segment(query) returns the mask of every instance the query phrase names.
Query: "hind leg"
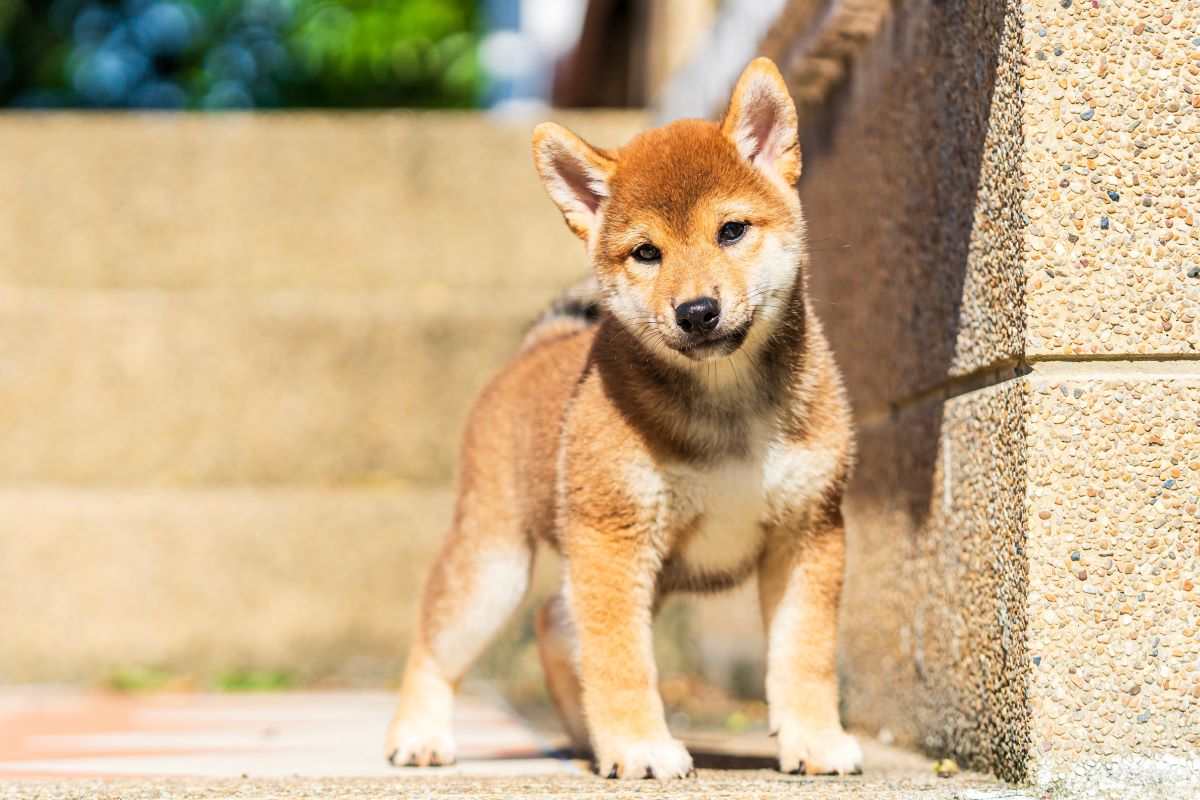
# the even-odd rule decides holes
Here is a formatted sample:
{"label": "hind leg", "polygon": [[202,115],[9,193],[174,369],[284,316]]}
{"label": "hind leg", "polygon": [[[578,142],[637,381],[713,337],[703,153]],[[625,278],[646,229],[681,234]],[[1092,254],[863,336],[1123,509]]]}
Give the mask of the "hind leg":
{"label": "hind leg", "polygon": [[460,507],[454,527],[441,547],[425,586],[417,628],[402,683],[399,704],[387,736],[386,753],[393,764],[422,766],[454,763],[456,754],[451,725],[455,693],[466,672],[518,606],[528,589],[534,546],[514,522],[497,517],[495,505],[480,504],[478,513]]}
{"label": "hind leg", "polygon": [[549,693],[575,753],[581,755],[590,751],[589,739],[582,706],[582,691],[575,665],[575,645],[574,630],[565,598],[561,591],[545,601],[535,620],[539,653]]}

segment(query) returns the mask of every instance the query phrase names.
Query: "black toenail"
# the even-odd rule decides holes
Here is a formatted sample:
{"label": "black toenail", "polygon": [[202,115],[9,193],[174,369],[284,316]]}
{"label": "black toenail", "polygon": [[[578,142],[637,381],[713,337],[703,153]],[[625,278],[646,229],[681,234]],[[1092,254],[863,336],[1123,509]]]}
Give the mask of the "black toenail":
{"label": "black toenail", "polygon": [[396,758],[398,754],[398,749],[397,749],[390,752],[387,756],[388,762],[394,766],[396,766]]}
{"label": "black toenail", "polygon": [[618,776],[618,767],[614,764],[611,769],[608,775],[608,779],[616,779]]}
{"label": "black toenail", "polygon": [[645,770],[644,778],[651,779],[655,778],[655,774],[652,767],[647,767],[646,772]]}

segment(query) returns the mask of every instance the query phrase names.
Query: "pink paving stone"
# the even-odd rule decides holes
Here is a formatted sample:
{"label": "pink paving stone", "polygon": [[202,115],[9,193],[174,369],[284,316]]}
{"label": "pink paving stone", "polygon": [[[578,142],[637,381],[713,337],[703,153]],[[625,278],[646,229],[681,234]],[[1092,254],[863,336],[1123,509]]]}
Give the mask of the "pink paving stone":
{"label": "pink paving stone", "polygon": [[208,777],[401,777],[427,774],[488,775],[525,775],[577,773],[576,764],[548,756],[546,742],[499,702],[477,695],[465,694],[457,709],[455,727],[461,761],[456,766],[434,770],[390,767],[383,757],[384,735],[395,697],[383,692],[307,692],[272,694],[154,694],[150,695],[0,690],[0,777],[117,777],[185,776]]}

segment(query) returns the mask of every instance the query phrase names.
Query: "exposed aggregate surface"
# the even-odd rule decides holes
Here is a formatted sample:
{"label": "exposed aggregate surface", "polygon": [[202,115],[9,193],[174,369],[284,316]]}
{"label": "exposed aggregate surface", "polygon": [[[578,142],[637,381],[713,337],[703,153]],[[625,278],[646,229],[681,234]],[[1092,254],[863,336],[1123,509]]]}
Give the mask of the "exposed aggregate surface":
{"label": "exposed aggregate surface", "polygon": [[[1114,771],[1124,781],[1156,780],[1173,774],[1196,782],[1200,775],[1197,745],[1200,740],[1200,529],[1200,376],[1191,380],[1046,380],[1034,375],[1026,413],[1028,489],[1030,712],[1035,776],[1047,783],[1057,779],[1092,781]],[[1159,761],[1140,762],[1142,756],[1159,756]]]}
{"label": "exposed aggregate surface", "polygon": [[993,3],[881,3],[891,8],[871,33],[846,32],[838,56],[801,59],[790,74],[805,117],[805,173],[801,186],[813,240],[813,291],[861,420],[860,463],[846,511],[852,548],[841,654],[847,713],[854,723],[1011,778],[1024,777],[1065,796],[1116,790],[1200,792],[1200,602],[1196,569],[1200,553],[1200,243],[1200,1],[1090,0]]}
{"label": "exposed aggregate surface", "polygon": [[1026,198],[1027,354],[1188,354],[1200,351],[1200,233],[1196,219],[1200,194],[1200,4],[1196,0],[1100,2],[1064,0],[1022,4],[1022,43],[1028,54],[1020,82],[1024,109]]}

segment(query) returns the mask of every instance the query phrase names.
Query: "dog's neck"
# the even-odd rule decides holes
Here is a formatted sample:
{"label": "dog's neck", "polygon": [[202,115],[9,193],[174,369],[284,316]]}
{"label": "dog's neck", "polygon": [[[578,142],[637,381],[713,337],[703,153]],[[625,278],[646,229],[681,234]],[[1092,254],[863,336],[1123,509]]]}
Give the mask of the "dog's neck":
{"label": "dog's neck", "polygon": [[805,363],[808,312],[802,279],[796,282],[771,330],[752,349],[746,346],[725,358],[704,362],[687,362],[684,357],[661,350],[665,346],[636,335],[610,314],[602,313],[591,359],[613,400],[627,421],[666,457],[702,461],[749,454],[755,432],[791,400]]}

